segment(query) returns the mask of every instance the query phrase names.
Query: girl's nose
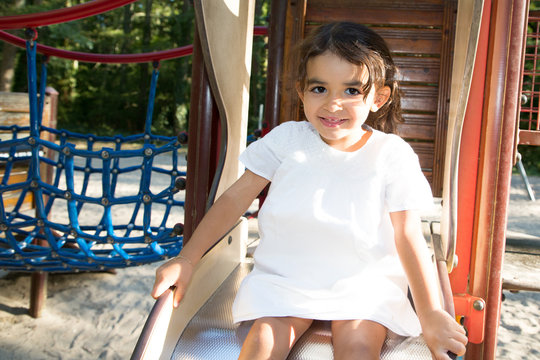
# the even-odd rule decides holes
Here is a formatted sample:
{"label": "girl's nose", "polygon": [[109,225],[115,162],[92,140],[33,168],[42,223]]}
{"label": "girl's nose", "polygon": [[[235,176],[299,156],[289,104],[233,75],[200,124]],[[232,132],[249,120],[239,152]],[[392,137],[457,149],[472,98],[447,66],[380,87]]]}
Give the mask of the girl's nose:
{"label": "girl's nose", "polygon": [[342,100],[340,97],[334,96],[330,96],[326,104],[327,111],[328,110],[332,112],[338,111],[343,109],[343,105]]}

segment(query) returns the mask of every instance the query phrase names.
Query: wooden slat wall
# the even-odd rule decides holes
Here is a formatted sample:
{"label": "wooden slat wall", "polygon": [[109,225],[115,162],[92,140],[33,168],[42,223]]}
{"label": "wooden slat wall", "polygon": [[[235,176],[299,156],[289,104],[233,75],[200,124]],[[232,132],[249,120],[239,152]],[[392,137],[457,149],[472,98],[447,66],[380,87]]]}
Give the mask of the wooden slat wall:
{"label": "wooden slat wall", "polygon": [[[398,127],[399,134],[409,141],[419,156],[422,167],[431,184],[435,196],[441,196],[443,175],[451,73],[457,0],[362,0],[299,0],[289,1],[286,25],[285,56],[284,75],[295,71],[291,51],[304,35],[320,24],[336,21],[349,21],[361,23],[371,27],[387,41],[396,63],[400,70],[402,82],[402,106],[404,110],[404,123]],[[280,122],[298,119],[302,117],[292,78],[284,77],[282,88],[282,107],[280,115]]]}
{"label": "wooden slat wall", "polygon": [[[30,121],[29,110],[28,94],[24,93],[0,92],[0,126],[10,126],[14,125],[23,126],[28,126]],[[43,112],[42,125],[54,128],[56,127],[57,100],[58,94],[54,89],[48,87]],[[28,162],[17,162],[11,171],[7,183],[11,184],[25,181],[27,178],[28,166]],[[17,202],[21,192],[19,191],[11,191],[3,193],[3,200],[6,211],[11,211]],[[33,194],[28,192],[23,203],[21,210],[24,210],[33,208]],[[41,171],[44,180],[50,182],[52,175],[52,170],[50,167],[43,165]],[[12,131],[0,131],[0,142],[14,138]],[[41,137],[50,141],[54,141],[53,135],[47,132],[42,132]],[[0,183],[4,177],[4,163],[0,161]],[[22,132],[17,134],[17,138],[24,138],[30,134],[27,132]]]}

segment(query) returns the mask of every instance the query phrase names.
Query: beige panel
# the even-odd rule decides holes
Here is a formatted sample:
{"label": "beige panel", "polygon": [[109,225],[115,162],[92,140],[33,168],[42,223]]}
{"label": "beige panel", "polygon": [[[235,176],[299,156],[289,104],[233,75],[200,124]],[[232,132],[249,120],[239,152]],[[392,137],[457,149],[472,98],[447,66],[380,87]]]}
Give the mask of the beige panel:
{"label": "beige panel", "polygon": [[451,269],[455,252],[455,244],[457,227],[457,188],[459,149],[461,138],[461,132],[468,100],[474,66],[483,7],[483,0],[461,0],[458,4],[458,8],[452,77],[451,95],[448,126],[448,132],[443,188],[443,211],[441,219],[442,255],[446,257],[449,270]]}
{"label": "beige panel", "polygon": [[249,98],[249,86],[251,63],[254,17],[254,1],[242,0],[201,0],[195,2],[197,20],[205,63],[209,75],[211,87],[219,108],[220,117],[227,120],[227,153],[224,167],[217,192],[217,197],[236,180],[243,171],[238,162],[238,156],[245,147],[247,135],[247,125]]}

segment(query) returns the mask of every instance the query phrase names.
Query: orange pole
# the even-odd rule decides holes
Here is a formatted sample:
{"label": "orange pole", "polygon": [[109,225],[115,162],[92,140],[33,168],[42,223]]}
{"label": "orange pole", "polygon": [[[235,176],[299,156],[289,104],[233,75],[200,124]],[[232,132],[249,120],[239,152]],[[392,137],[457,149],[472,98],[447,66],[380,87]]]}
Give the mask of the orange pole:
{"label": "orange pole", "polygon": [[523,23],[526,19],[526,11],[527,5],[525,0],[496,0],[492,2],[491,19],[484,98],[484,108],[481,138],[479,175],[477,185],[475,228],[469,290],[471,295],[486,299],[485,339],[483,344],[469,346],[467,358],[480,359],[495,359],[502,289],[502,269],[505,249],[507,214],[512,166],[516,119],[518,108],[517,104],[519,92],[521,62],[509,61],[510,56],[520,56],[523,43]]}

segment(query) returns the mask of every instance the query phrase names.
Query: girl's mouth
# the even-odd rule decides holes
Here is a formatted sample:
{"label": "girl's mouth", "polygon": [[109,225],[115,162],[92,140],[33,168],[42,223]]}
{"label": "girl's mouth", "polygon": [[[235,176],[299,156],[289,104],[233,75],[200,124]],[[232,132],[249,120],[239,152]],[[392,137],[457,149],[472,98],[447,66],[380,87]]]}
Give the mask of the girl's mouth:
{"label": "girl's mouth", "polygon": [[319,118],[321,122],[324,126],[334,128],[332,127],[337,127],[344,123],[347,120],[345,119],[330,117],[319,117]]}

